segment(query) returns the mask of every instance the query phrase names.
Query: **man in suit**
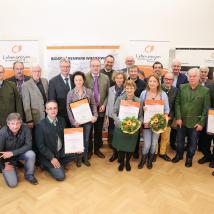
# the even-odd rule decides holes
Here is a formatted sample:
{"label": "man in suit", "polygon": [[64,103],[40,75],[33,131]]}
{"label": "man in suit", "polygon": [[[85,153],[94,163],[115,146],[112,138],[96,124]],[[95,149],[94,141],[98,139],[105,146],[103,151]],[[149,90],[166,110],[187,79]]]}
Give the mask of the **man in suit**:
{"label": "man in suit", "polygon": [[48,90],[48,82],[45,78],[41,78],[41,68],[39,64],[34,64],[31,68],[31,79],[23,84],[22,89],[22,99],[23,103],[26,122],[27,123],[29,128],[33,128],[39,121],[45,118],[45,104],[47,100]]}
{"label": "man in suit", "polygon": [[100,72],[108,76],[109,78],[110,83],[110,87],[114,85],[115,83],[112,78],[113,75],[115,71],[113,69],[114,64],[115,60],[115,58],[111,55],[109,55],[105,57],[104,66],[103,70],[102,68]]}
{"label": "man in suit", "polygon": [[72,160],[74,159],[74,155],[66,155],[64,149],[64,129],[66,126],[65,122],[63,118],[57,116],[58,110],[58,106],[56,101],[51,100],[46,103],[46,109],[47,117],[41,120],[36,126],[35,131],[35,135],[36,145],[39,151],[38,156],[42,168],[50,173],[51,176],[58,181],[63,181],[65,178],[65,171],[64,166]]}
{"label": "man in suit", "polygon": [[1,64],[0,67],[0,128],[6,125],[6,119],[9,113],[15,112],[20,113],[21,117],[23,113],[23,111],[21,99],[15,84],[12,82],[5,80],[4,79],[5,70],[3,66]]}
{"label": "man in suit", "polygon": [[[214,151],[212,148],[211,143],[213,139],[214,141],[214,135],[208,135],[206,131],[207,128],[206,125],[200,133],[199,137],[198,146],[199,150],[203,153],[204,156],[200,159],[198,161],[199,164],[203,164],[209,162],[210,162],[209,165],[211,168],[214,168]],[[206,87],[209,88],[211,99],[211,108],[214,108],[214,83],[213,81],[208,79],[209,68],[206,66],[200,66],[199,71],[200,69],[200,81],[201,85]]]}
{"label": "man in suit", "polygon": [[192,160],[194,155],[197,148],[198,135],[205,125],[208,109],[210,106],[210,94],[208,88],[204,87],[200,84],[200,72],[198,68],[193,68],[188,71],[188,77],[189,83],[181,85],[175,102],[175,110],[176,124],[178,128],[176,156],[172,160],[173,163],[176,163],[183,159],[185,139],[186,136],[188,136],[188,143],[186,159],[185,166],[190,168],[192,165]]}
{"label": "man in suit", "polygon": [[[173,74],[174,74],[174,77],[173,86],[178,88],[183,84],[188,83],[188,79],[186,75],[181,73],[180,70],[181,72],[181,62],[179,60],[175,59],[172,62],[171,66]],[[176,141],[177,133],[176,129],[172,128],[171,130],[170,137],[170,145],[173,150],[176,150]]]}
{"label": "man in suit", "polygon": [[90,88],[93,92],[97,107],[98,115],[97,121],[93,124],[92,132],[93,132],[94,129],[94,142],[92,142],[92,134],[90,139],[89,146],[89,153],[88,158],[90,158],[93,152],[93,146],[94,148],[94,154],[101,158],[105,158],[104,154],[99,150],[102,146],[102,132],[103,126],[106,107],[107,104],[108,92],[110,85],[109,77],[102,73],[100,73],[101,65],[100,60],[95,58],[90,61],[90,72],[86,74],[86,81],[85,83],[86,87]]}
{"label": "man in suit", "polygon": [[66,127],[70,127],[70,122],[67,114],[66,101],[68,92],[72,89],[73,86],[71,78],[72,76],[70,73],[71,66],[70,61],[66,58],[62,58],[60,61],[60,74],[54,77],[49,81],[48,96],[48,100],[55,100],[58,104],[58,115],[64,118],[66,123]]}
{"label": "man in suit", "polygon": [[21,96],[21,91],[23,83],[29,80],[31,78],[25,75],[24,74],[24,63],[22,62],[17,61],[13,63],[13,66],[14,76],[8,79],[10,81],[14,82],[16,84],[17,88],[18,91]]}
{"label": "man in suit", "polygon": [[[133,56],[127,56],[125,59],[125,61],[126,67],[120,70],[123,72],[127,75],[127,78],[129,74],[129,70],[131,66],[135,65],[135,60]],[[144,79],[145,77],[144,71],[140,70],[139,69],[139,73],[143,76]]]}

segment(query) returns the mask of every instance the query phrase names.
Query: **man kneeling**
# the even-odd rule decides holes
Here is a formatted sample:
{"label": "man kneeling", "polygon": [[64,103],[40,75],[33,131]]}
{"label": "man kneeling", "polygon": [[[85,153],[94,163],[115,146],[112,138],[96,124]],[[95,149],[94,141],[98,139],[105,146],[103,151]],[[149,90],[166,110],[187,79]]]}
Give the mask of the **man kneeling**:
{"label": "man kneeling", "polygon": [[58,110],[58,106],[56,101],[48,101],[46,104],[46,109],[47,117],[38,123],[35,129],[35,135],[36,145],[39,151],[38,156],[40,163],[41,167],[48,171],[53,178],[59,181],[65,180],[65,173],[63,165],[64,165],[71,161],[75,157],[72,155],[65,155],[64,148],[64,128],[67,126],[63,118],[57,116]]}
{"label": "man kneeling", "polygon": [[31,150],[32,146],[32,139],[30,131],[26,124],[22,124],[22,120],[20,114],[16,113],[10,113],[7,118],[7,126],[4,126],[0,131],[0,153],[1,165],[3,176],[6,182],[9,187],[14,187],[18,184],[18,179],[16,171],[17,162],[20,160],[24,160],[25,162],[24,166],[25,170],[25,179],[34,185],[38,184],[38,180],[34,177],[35,161],[35,153]]}

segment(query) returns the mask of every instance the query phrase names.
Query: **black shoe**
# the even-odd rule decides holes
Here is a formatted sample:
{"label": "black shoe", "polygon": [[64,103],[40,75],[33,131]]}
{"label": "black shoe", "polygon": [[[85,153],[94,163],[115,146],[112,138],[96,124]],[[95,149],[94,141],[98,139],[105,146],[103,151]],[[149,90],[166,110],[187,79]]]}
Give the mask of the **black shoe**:
{"label": "black shoe", "polygon": [[180,156],[176,154],[176,155],[172,160],[173,163],[176,163],[183,159],[183,157],[180,157]]}
{"label": "black shoe", "polygon": [[138,169],[142,169],[143,168],[145,163],[146,163],[147,157],[149,155],[142,155],[141,161],[140,161],[138,165]]}
{"label": "black shoe", "polygon": [[192,167],[192,158],[186,158],[185,167]]}
{"label": "black shoe", "polygon": [[118,168],[119,171],[123,171],[124,167],[124,163],[120,163],[119,167]]}
{"label": "black shoe", "polygon": [[210,162],[210,160],[207,156],[203,156],[202,158],[198,160],[199,165],[200,164],[203,164],[209,162]]}
{"label": "black shoe", "polygon": [[95,151],[94,154],[98,156],[100,158],[104,159],[105,157],[103,153],[99,150]]}
{"label": "black shoe", "polygon": [[214,168],[214,161],[211,161],[209,164],[209,168]]}
{"label": "black shoe", "polygon": [[82,157],[78,157],[76,161],[76,165],[77,167],[81,167],[82,163]]}
{"label": "black shoe", "polygon": [[88,159],[90,160],[93,154],[93,152],[92,151],[88,151]]}
{"label": "black shoe", "polygon": [[37,185],[38,184],[38,180],[33,176],[31,176],[25,179],[30,183],[34,185]]}
{"label": "black shoe", "polygon": [[177,148],[175,144],[173,143],[171,143],[170,146],[172,150],[176,151]]}
{"label": "black shoe", "polygon": [[166,154],[163,155],[159,154],[159,157],[166,161],[171,162],[171,158]]}
{"label": "black shoe", "polygon": [[139,160],[139,153],[138,152],[134,152],[133,157],[133,158],[137,160],[138,158]]}
{"label": "black shoe", "polygon": [[152,169],[153,167],[153,162],[152,164],[154,157],[155,154],[150,154],[147,161],[147,167],[148,169]]}
{"label": "black shoe", "polygon": [[131,171],[131,166],[129,162],[126,162],[126,171]]}
{"label": "black shoe", "polygon": [[213,177],[214,176],[214,172],[212,172]]}
{"label": "black shoe", "polygon": [[156,162],[157,158],[157,154],[154,154],[154,156],[152,162]]}
{"label": "black shoe", "polygon": [[115,161],[118,157],[118,153],[114,151],[113,154],[109,160],[111,162]]}
{"label": "black shoe", "polygon": [[84,159],[83,162],[88,168],[89,166],[90,168],[91,164],[88,159]]}

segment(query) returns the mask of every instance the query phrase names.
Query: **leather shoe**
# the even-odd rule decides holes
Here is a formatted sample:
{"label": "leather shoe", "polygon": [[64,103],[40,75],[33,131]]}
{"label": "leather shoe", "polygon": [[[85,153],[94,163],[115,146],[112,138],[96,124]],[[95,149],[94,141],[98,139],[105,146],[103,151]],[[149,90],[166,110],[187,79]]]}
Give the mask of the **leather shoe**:
{"label": "leather shoe", "polygon": [[213,177],[214,176],[214,172],[212,172]]}
{"label": "leather shoe", "polygon": [[126,162],[126,171],[131,171],[131,166],[129,162]]}
{"label": "leather shoe", "polygon": [[176,154],[176,155],[172,160],[173,163],[176,163],[183,159],[183,157],[180,157],[180,156]]}
{"label": "leather shoe", "polygon": [[38,180],[33,176],[31,176],[25,179],[30,183],[34,185],[37,185],[38,184]]}
{"label": "leather shoe", "polygon": [[88,159],[84,160],[83,159],[83,163],[88,167],[92,166],[91,165],[91,164]]}
{"label": "leather shoe", "polygon": [[187,158],[185,163],[185,167],[192,167],[192,158]]}
{"label": "leather shoe", "polygon": [[203,164],[209,162],[210,162],[209,158],[205,156],[202,157],[202,158],[198,160],[199,165],[200,164]]}
{"label": "leather shoe", "polygon": [[90,160],[93,154],[93,152],[92,151],[88,151],[88,159]]}
{"label": "leather shoe", "polygon": [[124,163],[120,163],[119,167],[118,168],[119,171],[123,171],[124,167]]}
{"label": "leather shoe", "polygon": [[209,168],[214,168],[214,161],[211,161],[209,164]]}
{"label": "leather shoe", "polygon": [[104,159],[105,157],[103,153],[99,150],[95,151],[94,154],[98,156],[100,158]]}
{"label": "leather shoe", "polygon": [[159,154],[159,157],[166,161],[170,162],[171,160],[171,158],[166,154],[163,155]]}
{"label": "leather shoe", "polygon": [[115,151],[109,160],[109,162],[113,162],[114,161],[118,158],[118,153],[116,152]]}

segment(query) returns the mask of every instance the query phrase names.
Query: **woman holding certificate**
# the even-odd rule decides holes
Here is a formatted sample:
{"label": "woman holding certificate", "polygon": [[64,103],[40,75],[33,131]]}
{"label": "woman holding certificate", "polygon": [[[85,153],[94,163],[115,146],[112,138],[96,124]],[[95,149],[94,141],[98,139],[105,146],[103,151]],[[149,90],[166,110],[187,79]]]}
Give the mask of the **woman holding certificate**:
{"label": "woman holding certificate", "polygon": [[156,147],[158,143],[159,136],[160,134],[152,131],[150,127],[149,128],[149,123],[152,117],[156,114],[163,114],[168,115],[169,111],[169,107],[167,94],[163,91],[161,89],[160,80],[158,76],[156,75],[151,75],[148,79],[148,84],[146,90],[144,90],[141,94],[140,99],[143,104],[144,108],[144,114],[143,131],[144,143],[142,149],[142,158],[138,166],[139,169],[143,168],[144,164],[145,164],[147,159],[148,159],[147,164],[147,168],[151,169],[153,167],[152,162],[156,151]]}
{"label": "woman holding certificate", "polygon": [[[135,149],[138,138],[138,136],[139,130],[136,131],[131,133],[125,132],[124,133],[123,126],[125,120],[128,124],[124,126],[130,127],[132,124],[135,125],[138,123],[140,124],[139,119],[141,122],[142,118],[142,106],[140,102],[140,99],[135,96],[134,93],[136,89],[136,84],[131,80],[127,80],[124,85],[125,90],[125,94],[119,97],[118,98],[115,103],[113,110],[112,116],[114,120],[115,126],[112,145],[118,152],[119,165],[118,170],[121,171],[123,170],[125,165],[127,171],[131,170],[130,162],[131,156]],[[136,118],[134,123],[132,119],[132,118]],[[125,161],[126,158],[126,163]]]}
{"label": "woman holding certificate", "polygon": [[112,147],[112,143],[113,133],[115,125],[114,124],[114,120],[112,115],[113,111],[113,107],[118,97],[124,94],[125,93],[124,86],[123,86],[126,79],[126,75],[122,72],[115,72],[113,75],[112,79],[115,83],[115,85],[109,88],[108,96],[108,100],[106,108],[106,115],[105,122],[105,126],[108,127],[108,141],[110,148],[112,148],[113,152],[113,154],[109,161],[112,162],[117,159],[118,155],[117,150],[113,147]]}
{"label": "woman holding certificate", "polygon": [[[93,94],[91,90],[85,87],[84,88],[85,77],[84,73],[78,71],[74,73],[72,77],[72,81],[75,87],[68,93],[67,98],[67,110],[69,119],[72,126],[73,127],[83,127],[84,145],[83,162],[86,166],[90,166],[90,163],[88,159],[88,148],[90,132],[92,127],[92,123],[96,122],[98,116],[97,109]],[[77,154],[77,166],[79,167],[81,166],[82,158],[82,154]]]}

